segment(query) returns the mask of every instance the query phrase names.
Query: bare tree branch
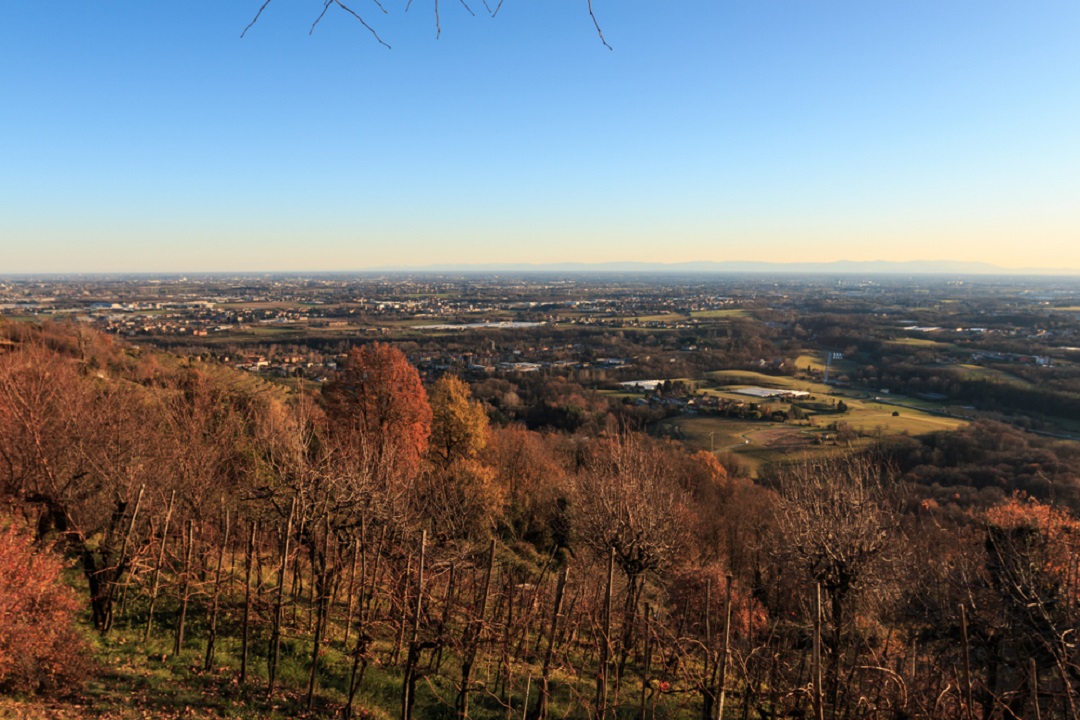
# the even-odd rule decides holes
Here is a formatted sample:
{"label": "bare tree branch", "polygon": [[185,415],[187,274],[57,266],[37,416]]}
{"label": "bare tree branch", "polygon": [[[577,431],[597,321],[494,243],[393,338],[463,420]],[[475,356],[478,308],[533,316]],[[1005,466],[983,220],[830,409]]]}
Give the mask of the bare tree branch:
{"label": "bare tree branch", "polygon": [[[610,50],[614,50],[607,42],[599,25],[592,6],[592,0],[587,0],[589,13],[591,17],[600,39],[604,46]],[[500,0],[500,6],[502,4]]]}
{"label": "bare tree branch", "polygon": [[[314,30],[325,16],[331,5],[336,5],[350,14],[360,22],[375,38],[378,42],[389,49],[392,47],[382,39],[374,28],[370,25],[356,12],[341,0],[324,0],[324,5],[321,11],[312,24],[309,30],[309,35],[313,34]],[[613,49],[604,36],[593,9],[592,0],[587,0],[588,10],[594,26],[603,45],[609,49]],[[245,37],[247,32],[258,22],[262,14],[272,0],[264,0],[254,17],[242,31],[241,38]],[[436,26],[436,38],[441,38],[441,19],[439,5],[439,0],[434,0],[434,6]],[[482,0],[485,8],[492,18],[496,17],[502,7],[504,0],[500,0],[493,10],[488,0]],[[467,0],[458,0],[471,16],[475,17],[476,13],[472,9]],[[388,14],[386,7],[378,0],[371,0],[384,14]],[[412,0],[407,0],[405,10],[406,14],[411,7]]]}
{"label": "bare tree branch", "polygon": [[253,19],[245,28],[241,34],[241,38],[243,38],[248,30],[258,21],[262,13],[266,8],[270,4],[271,0],[266,0],[261,6]]}
{"label": "bare tree branch", "polygon": [[325,15],[327,11],[333,2],[333,0],[325,0],[323,9],[319,16],[315,20],[309,30],[309,36],[312,34],[315,28],[319,23]]}
{"label": "bare tree branch", "polygon": [[390,50],[391,46],[384,41],[382,39],[374,29],[363,20],[359,15],[340,0],[333,0],[337,5],[355,17],[364,27],[368,29],[378,42]]}

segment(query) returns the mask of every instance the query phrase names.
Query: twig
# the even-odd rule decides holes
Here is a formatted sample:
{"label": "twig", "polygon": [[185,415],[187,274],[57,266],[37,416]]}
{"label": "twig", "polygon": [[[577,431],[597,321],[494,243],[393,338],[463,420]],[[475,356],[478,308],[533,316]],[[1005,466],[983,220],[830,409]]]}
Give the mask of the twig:
{"label": "twig", "polygon": [[325,0],[323,9],[319,16],[315,20],[309,30],[309,36],[312,35],[315,28],[319,23],[325,15],[334,0]]}
{"label": "twig", "polygon": [[[592,20],[597,31],[602,44],[610,50],[614,50],[606,41],[593,10],[592,0],[587,0],[589,13]],[[500,0],[500,6],[502,4]]]}
{"label": "twig", "polygon": [[475,17],[475,14],[465,0],[460,0],[461,3],[464,8],[468,11],[471,16]]}
{"label": "twig", "polygon": [[266,0],[261,6],[253,19],[245,28],[241,34],[240,38],[243,38],[248,30],[258,21],[262,13],[269,4],[270,4],[271,0]]}
{"label": "twig", "polygon": [[434,0],[434,6],[436,23],[437,33],[437,40],[441,35],[440,15],[439,10],[439,0]]}
{"label": "twig", "polygon": [[492,14],[493,19],[496,15],[497,15],[503,4],[503,0],[499,0],[499,2],[494,11]]}
{"label": "twig", "polygon": [[377,41],[388,49],[392,47],[384,41],[382,39],[374,29],[369,25],[354,11],[340,0],[333,0],[338,6],[352,15],[375,37]]}

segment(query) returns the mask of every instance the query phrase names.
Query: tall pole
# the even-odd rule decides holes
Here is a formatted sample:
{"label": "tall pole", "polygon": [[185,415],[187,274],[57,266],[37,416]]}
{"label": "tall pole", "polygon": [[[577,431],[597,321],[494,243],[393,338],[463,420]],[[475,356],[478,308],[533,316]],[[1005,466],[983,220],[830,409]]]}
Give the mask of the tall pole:
{"label": "tall pole", "polygon": [[821,662],[821,587],[819,582],[815,584],[815,599],[813,625],[813,654],[812,661],[813,701],[815,720],[824,720],[824,713],[822,697]]}
{"label": "tall pole", "polygon": [[[730,642],[730,631],[732,607],[731,601],[732,591],[732,576],[729,572],[726,578],[727,582],[725,605],[725,612],[723,648],[720,660],[719,681],[719,696],[716,716],[716,720],[722,720],[724,710],[726,690],[726,673],[730,652],[729,648]],[[748,625],[752,626],[752,613],[748,618]]]}

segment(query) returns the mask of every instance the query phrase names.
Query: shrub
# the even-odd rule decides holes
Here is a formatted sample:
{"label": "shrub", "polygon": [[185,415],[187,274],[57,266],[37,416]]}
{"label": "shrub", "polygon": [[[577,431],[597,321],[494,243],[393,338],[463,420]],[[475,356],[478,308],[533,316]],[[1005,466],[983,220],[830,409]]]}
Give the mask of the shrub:
{"label": "shrub", "polygon": [[36,546],[29,532],[9,523],[0,527],[0,692],[53,693],[73,688],[86,669],[87,646],[75,628],[79,604],[74,591],[60,579],[64,566],[63,560],[49,549]]}

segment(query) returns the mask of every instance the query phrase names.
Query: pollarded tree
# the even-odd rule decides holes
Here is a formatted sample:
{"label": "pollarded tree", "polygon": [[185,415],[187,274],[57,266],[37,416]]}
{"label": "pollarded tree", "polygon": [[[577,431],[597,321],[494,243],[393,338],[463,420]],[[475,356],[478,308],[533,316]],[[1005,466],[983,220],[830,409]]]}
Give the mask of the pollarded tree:
{"label": "pollarded tree", "polygon": [[610,617],[606,612],[600,671],[597,682],[597,706],[600,715],[604,715],[609,660],[615,657],[616,689],[635,641],[638,609],[646,580],[650,574],[659,574],[685,558],[690,542],[691,512],[688,508],[689,495],[671,475],[667,449],[639,433],[625,432],[617,436],[600,438],[584,457],[585,465],[578,478],[573,510],[578,537],[600,557],[608,556],[625,576],[627,585],[623,605],[623,626],[619,645],[611,656]]}
{"label": "pollarded tree", "polygon": [[586,465],[577,482],[573,514],[579,539],[603,558],[614,548],[615,562],[628,580],[627,611],[636,609],[645,576],[670,567],[687,549],[691,515],[687,507],[689,496],[671,476],[664,448],[637,433],[627,432],[616,437],[599,439],[585,460]]}
{"label": "pollarded tree", "polygon": [[897,507],[883,483],[888,470],[866,455],[846,455],[808,461],[782,469],[779,474],[777,521],[782,552],[791,555],[810,581],[819,583],[829,605],[831,660],[829,674],[829,685],[834,706],[837,699],[839,663],[843,634],[853,620],[853,602],[859,592],[884,580],[884,566],[900,542]]}

